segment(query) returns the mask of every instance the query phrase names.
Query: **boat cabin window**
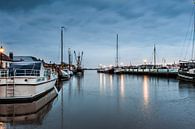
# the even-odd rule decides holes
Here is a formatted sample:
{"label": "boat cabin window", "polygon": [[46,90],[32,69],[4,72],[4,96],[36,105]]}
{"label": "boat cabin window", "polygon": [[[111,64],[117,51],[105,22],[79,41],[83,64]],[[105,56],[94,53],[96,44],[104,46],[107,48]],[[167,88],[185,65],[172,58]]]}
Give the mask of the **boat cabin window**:
{"label": "boat cabin window", "polygon": [[188,70],[194,68],[195,68],[195,63],[191,62],[193,63],[180,63],[180,69],[184,70]]}
{"label": "boat cabin window", "polygon": [[17,76],[38,76],[40,75],[41,63],[11,63],[10,66],[9,71],[9,75],[14,76],[12,75]]}

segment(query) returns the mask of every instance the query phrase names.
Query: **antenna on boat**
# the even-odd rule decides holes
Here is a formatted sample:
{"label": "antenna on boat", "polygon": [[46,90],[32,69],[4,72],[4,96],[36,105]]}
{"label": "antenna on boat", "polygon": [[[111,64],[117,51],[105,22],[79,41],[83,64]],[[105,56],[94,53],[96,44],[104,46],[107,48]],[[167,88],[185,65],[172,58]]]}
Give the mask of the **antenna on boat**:
{"label": "antenna on boat", "polygon": [[194,50],[195,36],[195,0],[193,0],[193,15],[194,19],[193,26],[193,38],[192,51],[192,57],[191,57],[193,61],[194,57]]}
{"label": "antenna on boat", "polygon": [[116,40],[116,67],[118,67],[118,60],[119,62],[118,53],[118,35],[117,33]]}

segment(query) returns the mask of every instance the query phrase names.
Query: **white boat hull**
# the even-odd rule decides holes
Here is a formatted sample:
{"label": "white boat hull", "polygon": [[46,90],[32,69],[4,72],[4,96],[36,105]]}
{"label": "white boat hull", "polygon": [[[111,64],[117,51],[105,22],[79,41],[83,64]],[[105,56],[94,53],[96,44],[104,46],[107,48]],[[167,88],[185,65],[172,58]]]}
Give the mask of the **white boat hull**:
{"label": "white boat hull", "polygon": [[13,85],[14,87],[13,96],[9,96],[6,91],[7,89],[6,90],[7,85],[6,84],[4,85],[0,85],[0,99],[8,99],[25,98],[32,98],[45,92],[48,92],[46,91],[53,89],[55,85],[56,79],[52,79],[54,80],[51,80],[39,83],[33,84],[32,83],[26,84],[10,84],[8,85]]}

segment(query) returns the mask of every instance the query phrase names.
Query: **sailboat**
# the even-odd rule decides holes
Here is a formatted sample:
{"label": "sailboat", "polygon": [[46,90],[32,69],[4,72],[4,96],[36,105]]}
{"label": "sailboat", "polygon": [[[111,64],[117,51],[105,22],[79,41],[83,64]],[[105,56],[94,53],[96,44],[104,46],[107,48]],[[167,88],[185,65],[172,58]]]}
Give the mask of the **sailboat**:
{"label": "sailboat", "polygon": [[192,55],[191,60],[187,61],[179,61],[180,67],[178,73],[178,77],[181,81],[182,80],[188,81],[195,82],[195,64],[194,55],[194,51],[195,35],[195,2],[193,3],[194,9],[193,7],[194,11],[193,9],[194,13],[193,14],[194,19],[193,26],[193,34],[192,49]]}
{"label": "sailboat", "polygon": [[61,68],[59,70],[59,74],[58,75],[61,81],[62,80],[63,81],[71,79],[70,78],[69,69],[66,69],[66,71],[63,67],[64,61],[63,63],[63,58],[64,52],[63,51],[64,43],[64,39],[62,38],[64,38],[63,34],[64,36],[64,31],[65,27],[61,27]]}
{"label": "sailboat", "polygon": [[117,33],[116,40],[116,66],[115,67],[111,65],[109,67],[101,68],[96,71],[99,73],[109,73],[110,74],[117,73],[119,69],[117,68],[119,68],[118,63],[118,59],[119,61],[118,56],[118,35]]}
{"label": "sailboat", "polygon": [[116,44],[116,67],[114,69],[114,73],[119,74],[123,72],[123,69],[120,67],[119,66],[118,61],[119,63],[119,59],[118,46],[118,35],[117,33]]}

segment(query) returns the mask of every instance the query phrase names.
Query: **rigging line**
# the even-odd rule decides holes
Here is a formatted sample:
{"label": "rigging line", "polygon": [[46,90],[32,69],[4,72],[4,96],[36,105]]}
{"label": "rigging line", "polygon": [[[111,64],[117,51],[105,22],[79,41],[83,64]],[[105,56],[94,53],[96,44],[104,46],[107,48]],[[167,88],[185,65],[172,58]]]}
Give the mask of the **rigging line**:
{"label": "rigging line", "polygon": [[[186,51],[185,55],[185,59],[186,59],[188,54],[189,54],[189,50],[192,46],[192,45],[189,41],[191,41],[192,40],[193,30],[192,28],[190,31],[189,39],[188,40],[187,38],[188,42],[186,42],[187,46],[186,45],[186,49],[185,53]],[[189,56],[189,58],[190,58],[190,57]]]}
{"label": "rigging line", "polygon": [[184,47],[183,55],[184,54],[183,56],[184,60],[186,59],[188,51],[188,47],[189,47],[187,40],[188,42],[188,37],[189,39],[190,40],[192,33],[191,27],[192,23],[193,11],[193,7],[192,9],[190,17],[189,22],[187,29],[188,28],[186,33],[184,42],[182,48],[181,46],[181,51],[182,51]]}
{"label": "rigging line", "polygon": [[[192,11],[190,17],[189,22],[187,27],[188,29],[185,36],[184,42],[181,48],[181,52],[183,52],[183,53],[180,57],[184,54],[183,59],[185,60],[187,57],[189,45],[188,43],[190,43],[186,41],[188,41],[188,35],[189,37],[189,41],[192,35],[191,24],[192,26],[192,19],[194,11],[193,10],[195,9],[192,8]],[[184,47],[184,52],[183,50]]]}
{"label": "rigging line", "polygon": [[195,3],[193,3],[193,8],[194,14],[192,15],[194,15],[193,28],[193,40],[192,44],[193,42],[192,47],[192,61],[194,57],[194,47],[195,33],[195,11],[194,6],[195,8]]}
{"label": "rigging line", "polygon": [[[190,21],[188,26],[188,30],[185,36],[184,42],[181,48],[181,52],[183,52],[183,54],[179,56],[181,57],[184,53],[183,59],[184,58],[185,59],[187,55],[187,51],[188,53],[187,49],[189,49],[186,47],[190,45],[187,44],[190,43],[186,41],[190,40],[188,38],[190,38],[192,34],[192,31],[190,25],[191,27],[192,22],[192,18],[191,16]],[[185,50],[183,51],[183,47]],[[190,37],[188,37],[188,36],[189,36]]]}

